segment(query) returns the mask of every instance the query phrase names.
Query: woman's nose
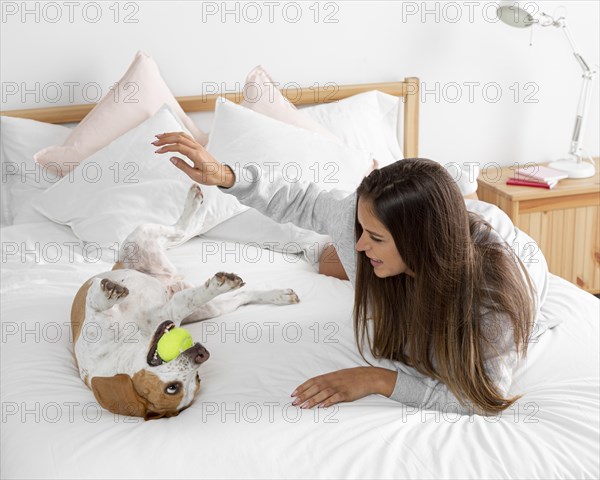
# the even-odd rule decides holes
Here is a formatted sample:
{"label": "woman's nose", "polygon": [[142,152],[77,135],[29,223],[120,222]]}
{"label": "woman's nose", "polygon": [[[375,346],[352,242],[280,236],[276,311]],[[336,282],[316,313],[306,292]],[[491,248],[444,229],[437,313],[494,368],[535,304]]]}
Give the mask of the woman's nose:
{"label": "woman's nose", "polygon": [[365,234],[363,234],[356,243],[355,247],[357,251],[362,252],[362,251],[366,251],[368,248],[368,243],[364,241],[363,242],[364,235]]}

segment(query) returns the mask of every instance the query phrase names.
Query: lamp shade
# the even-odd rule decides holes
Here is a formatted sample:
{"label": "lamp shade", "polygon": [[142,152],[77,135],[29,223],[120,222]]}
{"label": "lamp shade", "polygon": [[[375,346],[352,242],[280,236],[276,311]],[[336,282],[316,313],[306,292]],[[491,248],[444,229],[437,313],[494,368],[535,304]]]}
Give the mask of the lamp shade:
{"label": "lamp shade", "polygon": [[525,5],[521,2],[510,0],[504,0],[499,3],[496,13],[499,19],[507,25],[520,28],[525,28],[531,26],[535,21],[534,17],[525,9]]}

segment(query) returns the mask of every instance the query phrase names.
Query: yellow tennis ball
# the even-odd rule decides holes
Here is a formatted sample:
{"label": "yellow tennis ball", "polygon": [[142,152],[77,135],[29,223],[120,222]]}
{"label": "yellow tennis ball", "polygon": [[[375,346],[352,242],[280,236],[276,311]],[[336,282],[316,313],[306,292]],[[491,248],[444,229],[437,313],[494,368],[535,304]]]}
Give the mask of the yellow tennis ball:
{"label": "yellow tennis ball", "polygon": [[168,362],[176,358],[179,354],[192,346],[193,342],[191,334],[183,328],[172,328],[161,337],[157,345],[157,351],[160,357],[166,362]]}

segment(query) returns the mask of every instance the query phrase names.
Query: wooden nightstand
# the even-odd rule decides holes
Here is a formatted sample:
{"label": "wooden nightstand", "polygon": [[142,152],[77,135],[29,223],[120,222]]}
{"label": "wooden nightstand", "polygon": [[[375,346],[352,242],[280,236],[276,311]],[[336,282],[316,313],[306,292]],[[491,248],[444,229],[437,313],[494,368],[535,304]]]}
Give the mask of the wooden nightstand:
{"label": "wooden nightstand", "polygon": [[506,185],[506,180],[513,174],[515,167],[501,168],[489,168],[480,173],[478,195],[480,200],[497,205],[508,215],[516,226],[525,232],[537,242],[546,258],[551,272],[564,278],[591,293],[600,294],[600,163],[595,159],[598,170],[595,176],[587,179],[562,179],[557,186],[551,190],[533,187]]}

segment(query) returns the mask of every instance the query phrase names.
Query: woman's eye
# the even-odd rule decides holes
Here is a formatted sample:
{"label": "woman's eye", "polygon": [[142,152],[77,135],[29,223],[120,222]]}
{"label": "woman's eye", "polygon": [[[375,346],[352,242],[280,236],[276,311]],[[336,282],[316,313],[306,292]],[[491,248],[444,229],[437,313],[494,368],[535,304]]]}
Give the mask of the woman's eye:
{"label": "woman's eye", "polygon": [[376,242],[381,242],[382,240],[378,238],[376,238],[372,236],[370,236],[371,240],[372,240]]}
{"label": "woman's eye", "polygon": [[168,385],[165,390],[166,393],[170,395],[173,395],[177,393],[180,389],[181,385],[178,383],[175,383]]}

